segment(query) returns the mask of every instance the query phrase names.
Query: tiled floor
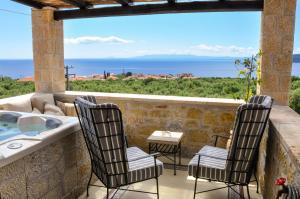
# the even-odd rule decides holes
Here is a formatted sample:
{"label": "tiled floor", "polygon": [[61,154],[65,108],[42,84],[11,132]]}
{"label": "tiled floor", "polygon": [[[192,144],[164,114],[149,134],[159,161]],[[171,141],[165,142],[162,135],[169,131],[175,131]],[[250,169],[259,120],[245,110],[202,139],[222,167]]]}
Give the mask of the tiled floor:
{"label": "tiled floor", "polygon": [[[163,175],[159,177],[159,181],[160,197],[162,199],[193,199],[194,179],[187,176],[187,171],[178,171],[176,176],[173,175],[173,170],[165,169]],[[145,199],[156,198],[156,195],[144,194],[133,192],[118,192],[117,197],[113,198],[132,199]],[[196,195],[198,199],[227,199],[227,189],[220,190]],[[156,192],[155,180],[150,180],[145,182],[135,184],[130,186],[130,189],[135,189],[148,191],[152,192]],[[97,187],[90,187],[90,195],[87,199],[101,199],[106,198],[106,189]],[[199,181],[198,186],[198,190],[202,190],[214,188],[221,187],[225,184],[203,181]],[[256,186],[250,186],[251,198],[256,199],[260,198],[258,194],[256,194]],[[86,199],[86,193],[85,193],[78,199]],[[96,182],[99,184],[101,182]],[[110,192],[113,193],[113,191]]]}

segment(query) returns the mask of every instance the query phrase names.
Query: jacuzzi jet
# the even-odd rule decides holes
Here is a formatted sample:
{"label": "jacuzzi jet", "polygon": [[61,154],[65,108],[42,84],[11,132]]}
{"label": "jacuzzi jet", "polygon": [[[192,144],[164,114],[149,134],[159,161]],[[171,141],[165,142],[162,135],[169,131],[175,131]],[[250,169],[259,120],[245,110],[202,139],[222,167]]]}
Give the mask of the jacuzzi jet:
{"label": "jacuzzi jet", "polygon": [[8,145],[7,148],[12,149],[18,149],[22,147],[24,145],[21,143],[12,143]]}

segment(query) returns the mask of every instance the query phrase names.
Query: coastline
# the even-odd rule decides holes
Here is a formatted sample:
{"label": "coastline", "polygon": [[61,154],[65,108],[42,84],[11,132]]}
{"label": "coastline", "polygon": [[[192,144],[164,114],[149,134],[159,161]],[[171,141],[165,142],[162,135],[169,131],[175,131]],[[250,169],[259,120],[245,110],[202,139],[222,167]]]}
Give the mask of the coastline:
{"label": "coastline", "polygon": [[[65,59],[65,65],[75,67],[68,71],[72,74],[76,74],[77,79],[94,79],[90,76],[97,76],[102,75],[105,71],[114,74],[121,74],[130,72],[134,74],[143,74],[155,76],[176,76],[177,74],[190,73],[195,77],[227,77],[236,78],[238,73],[237,69],[234,64],[234,58],[221,59],[210,57],[209,58],[195,59],[175,59],[171,60],[163,59],[158,60],[156,59],[70,59]],[[33,77],[34,73],[34,69],[32,60],[0,60],[0,76],[7,76],[16,79],[27,78],[29,79]],[[292,76],[300,76],[300,63],[293,63],[293,67]]]}

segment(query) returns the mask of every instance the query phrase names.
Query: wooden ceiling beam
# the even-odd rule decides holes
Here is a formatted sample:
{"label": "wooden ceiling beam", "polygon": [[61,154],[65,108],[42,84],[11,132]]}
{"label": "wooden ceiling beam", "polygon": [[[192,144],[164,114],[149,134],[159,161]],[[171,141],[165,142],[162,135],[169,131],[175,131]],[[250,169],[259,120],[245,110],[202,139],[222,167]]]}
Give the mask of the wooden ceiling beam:
{"label": "wooden ceiling beam", "polygon": [[263,0],[247,1],[241,1],[207,1],[193,2],[189,2],[170,4],[148,4],[132,6],[120,7],[109,7],[80,10],[81,9],[65,10],[59,10],[54,12],[54,17],[56,20],[73,19],[83,18],[104,17],[122,16],[145,15],[157,14],[180,13],[208,12],[246,11],[263,11]]}
{"label": "wooden ceiling beam", "polygon": [[33,0],[12,0],[18,3],[22,4],[35,8],[40,9],[46,6],[50,6]]}
{"label": "wooden ceiling beam", "polygon": [[84,0],[60,0],[62,1],[73,6],[78,7],[82,9],[89,8],[87,7],[92,7],[92,5],[88,3]]}

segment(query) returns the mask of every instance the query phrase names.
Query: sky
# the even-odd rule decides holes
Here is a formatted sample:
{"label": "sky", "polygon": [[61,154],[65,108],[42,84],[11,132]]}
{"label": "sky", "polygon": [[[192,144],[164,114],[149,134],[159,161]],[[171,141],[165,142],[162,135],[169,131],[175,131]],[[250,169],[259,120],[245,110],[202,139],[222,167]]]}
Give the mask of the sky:
{"label": "sky", "polygon": [[[150,15],[146,16],[113,17],[69,20],[64,21],[65,58],[114,58],[132,57],[148,55],[187,55],[210,56],[250,56],[259,50],[261,12],[227,12],[225,13],[205,13]],[[8,0],[0,0],[0,21],[1,25],[0,36],[0,59],[32,59],[32,41],[30,8]],[[300,0],[298,0],[296,22],[294,53],[300,53]]]}

